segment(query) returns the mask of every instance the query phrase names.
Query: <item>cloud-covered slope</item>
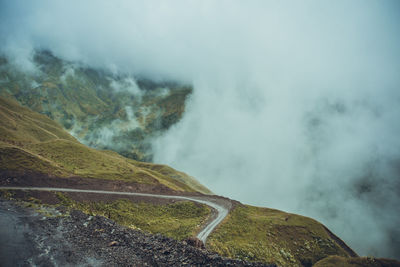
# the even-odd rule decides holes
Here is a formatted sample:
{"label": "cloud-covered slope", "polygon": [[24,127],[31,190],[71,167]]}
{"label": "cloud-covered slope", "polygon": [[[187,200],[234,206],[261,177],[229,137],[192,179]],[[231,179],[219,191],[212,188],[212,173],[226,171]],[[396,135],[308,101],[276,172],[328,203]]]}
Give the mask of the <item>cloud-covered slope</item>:
{"label": "cloud-covered slope", "polygon": [[131,75],[114,73],[109,71],[90,68],[78,62],[69,62],[56,57],[48,51],[39,51],[34,53],[31,64],[33,69],[29,71],[19,67],[6,59],[8,55],[0,59],[0,95],[11,96],[24,105],[40,113],[45,114],[59,123],[81,142],[89,146],[100,149],[110,149],[130,158],[149,161],[152,157],[151,140],[164,132],[180,120],[184,111],[186,99],[193,89],[189,86],[166,81],[153,81],[143,78],[137,79]]}

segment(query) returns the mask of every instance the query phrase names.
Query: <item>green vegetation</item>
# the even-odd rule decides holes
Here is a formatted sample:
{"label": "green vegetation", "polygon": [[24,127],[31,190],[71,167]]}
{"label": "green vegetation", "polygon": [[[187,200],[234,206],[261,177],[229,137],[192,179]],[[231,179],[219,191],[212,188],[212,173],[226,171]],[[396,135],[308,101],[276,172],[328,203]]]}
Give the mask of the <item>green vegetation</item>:
{"label": "green vegetation", "polygon": [[11,141],[15,143],[28,143],[45,141],[59,139],[61,138],[70,141],[77,142],[76,139],[63,130],[59,125],[46,116],[33,112],[27,108],[22,106],[15,101],[2,97],[0,97],[0,141]]}
{"label": "green vegetation", "polygon": [[0,140],[0,171],[8,170],[21,172],[32,171],[58,177],[81,176],[79,177],[119,180],[155,185],[162,184],[174,190],[191,192],[196,191],[210,193],[208,189],[201,185],[190,176],[166,166],[139,162],[125,158],[113,151],[101,151],[87,147],[65,132],[61,127],[46,116],[33,112],[14,101],[6,98],[0,97]]}
{"label": "green vegetation", "polygon": [[359,257],[349,258],[337,256],[330,256],[317,262],[313,267],[396,267],[400,266],[400,262],[392,259],[388,259],[369,257]]}
{"label": "green vegetation", "polygon": [[319,260],[329,255],[339,255],[347,257],[348,253],[337,243],[331,237],[323,225],[310,218],[283,212],[278,210],[242,205],[238,205],[231,212],[225,220],[209,238],[207,243],[209,248],[225,256],[239,258],[252,261],[258,261],[274,263],[284,266],[310,266]]}
{"label": "green vegetation", "polygon": [[169,82],[157,82],[136,78],[136,84],[131,76],[122,74],[115,74],[102,70],[92,69],[77,63],[65,61],[58,58],[46,51],[39,51],[35,53],[33,63],[38,70],[31,72],[23,72],[0,56],[0,96],[12,98],[35,111],[47,115],[60,124],[84,144],[97,149],[113,150],[126,157],[143,161],[151,161],[152,156],[151,152],[150,141],[153,137],[160,134],[179,121],[185,109],[185,101],[192,91],[190,86]]}
{"label": "green vegetation", "polygon": [[180,172],[166,165],[155,164],[140,162],[136,162],[136,166],[142,167],[152,171],[152,173],[157,173],[159,177],[161,174],[164,179],[170,179],[173,181],[178,181],[181,183],[183,183],[191,188],[195,189],[200,192],[207,194],[212,194],[212,192],[207,188],[201,184],[194,178],[186,174],[187,173]]}
{"label": "green vegetation", "polygon": [[131,228],[143,230],[152,233],[160,233],[164,235],[175,239],[180,240],[193,236],[200,230],[200,226],[206,221],[210,213],[210,209],[208,206],[187,201],[183,201],[170,204],[160,205],[152,204],[143,202],[139,203],[134,203],[126,199],[120,199],[110,203],[98,202],[78,202],[71,199],[61,193],[57,193],[62,205],[71,208],[81,210],[90,215],[100,215],[111,219],[120,224]]}
{"label": "green vegetation", "polygon": [[47,174],[52,174],[61,177],[65,177],[70,174],[61,168],[60,168],[54,163],[48,160],[31,153],[20,148],[0,143],[0,170],[6,170],[23,172],[26,171],[32,171]]}

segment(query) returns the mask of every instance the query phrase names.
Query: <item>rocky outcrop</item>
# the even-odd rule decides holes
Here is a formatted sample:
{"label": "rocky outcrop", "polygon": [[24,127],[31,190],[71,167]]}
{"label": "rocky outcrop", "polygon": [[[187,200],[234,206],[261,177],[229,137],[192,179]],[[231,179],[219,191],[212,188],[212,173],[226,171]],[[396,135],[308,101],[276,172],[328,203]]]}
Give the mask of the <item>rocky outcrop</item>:
{"label": "rocky outcrop", "polygon": [[200,249],[205,249],[205,246],[203,242],[199,239],[195,237],[190,237],[183,241],[185,245],[186,244],[187,244]]}

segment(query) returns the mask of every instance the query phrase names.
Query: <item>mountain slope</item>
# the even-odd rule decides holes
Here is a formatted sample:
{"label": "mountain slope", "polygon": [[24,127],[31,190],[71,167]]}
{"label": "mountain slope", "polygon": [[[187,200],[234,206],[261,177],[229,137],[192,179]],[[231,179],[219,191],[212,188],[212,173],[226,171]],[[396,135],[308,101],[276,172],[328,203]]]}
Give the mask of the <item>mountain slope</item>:
{"label": "mountain slope", "polygon": [[273,209],[249,206],[247,205],[236,205],[229,215],[216,231],[210,235],[209,242],[210,248],[225,256],[232,257],[238,257],[245,260],[268,262],[273,262],[283,266],[310,266],[319,260],[330,255],[339,255],[347,258],[357,256],[357,254],[342,241],[328,230],[324,225],[310,218]]}
{"label": "mountain slope", "polygon": [[184,111],[186,99],[193,89],[189,86],[170,82],[160,81],[156,82],[144,79],[139,79],[127,74],[118,74],[91,68],[76,62],[70,62],[59,59],[47,51],[36,51],[33,57],[32,63],[35,69],[31,71],[23,71],[18,67],[8,62],[6,58],[0,58],[0,95],[10,97],[37,112],[47,115],[60,124],[83,144],[99,149],[110,149],[130,158],[145,161],[151,161],[152,157],[151,146],[151,139],[160,134],[179,121]]}
{"label": "mountain slope", "polygon": [[381,258],[367,257],[347,258],[338,256],[329,256],[317,262],[314,266],[317,267],[335,267],[339,266],[344,267],[396,267],[400,266],[400,262],[396,260],[390,259]]}
{"label": "mountain slope", "polygon": [[14,101],[0,96],[0,171],[33,172],[43,173],[47,175],[65,178],[75,176],[87,178],[93,178],[115,180],[120,180],[138,183],[156,185],[163,185],[173,190],[180,191],[210,193],[208,189],[198,183],[191,177],[166,166],[139,162],[125,158],[112,151],[101,151],[87,147],[79,142],[62,129],[59,125],[43,115],[33,112]]}

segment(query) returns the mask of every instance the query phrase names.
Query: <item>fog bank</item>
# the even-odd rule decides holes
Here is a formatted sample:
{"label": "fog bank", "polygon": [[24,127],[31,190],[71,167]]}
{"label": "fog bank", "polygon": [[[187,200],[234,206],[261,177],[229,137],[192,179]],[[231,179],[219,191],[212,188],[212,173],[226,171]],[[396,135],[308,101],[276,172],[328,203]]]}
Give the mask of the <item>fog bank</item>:
{"label": "fog bank", "polygon": [[400,197],[400,74],[399,34],[400,4],[396,1],[347,1],[340,1],[99,1],[38,1],[34,2],[12,1],[1,3],[0,18],[1,49],[23,68],[29,70],[32,47],[48,49],[60,57],[111,70],[132,73],[157,79],[166,78],[192,83],[194,91],[182,121],[154,142],[155,161],[168,164],[193,176],[215,192],[251,204],[272,207],[311,216],[323,222],[361,255],[368,255],[399,257],[400,253]]}

